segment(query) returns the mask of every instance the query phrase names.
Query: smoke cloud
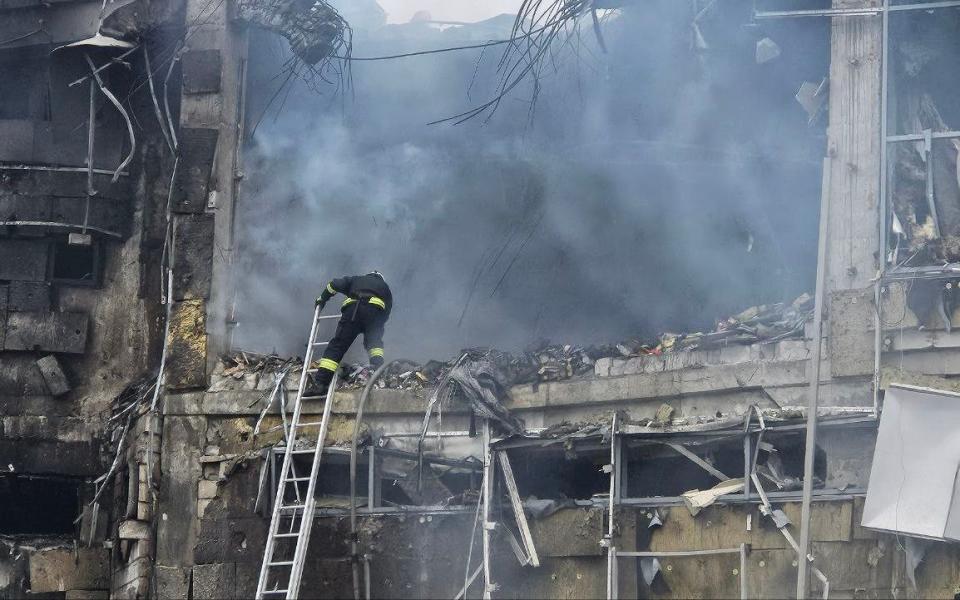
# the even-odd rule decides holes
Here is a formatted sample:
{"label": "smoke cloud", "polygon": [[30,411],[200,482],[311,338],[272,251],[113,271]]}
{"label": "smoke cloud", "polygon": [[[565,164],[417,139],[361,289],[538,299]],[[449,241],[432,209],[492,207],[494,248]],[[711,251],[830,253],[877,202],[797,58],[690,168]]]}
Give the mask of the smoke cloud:
{"label": "smoke cloud", "polygon": [[[629,3],[603,25],[608,54],[600,50],[588,23],[544,67],[535,105],[530,83],[511,92],[494,115],[457,125],[428,123],[478,105],[496,93],[496,66],[502,47],[377,62],[354,62],[352,92],[320,94],[299,83],[279,96],[257,128],[246,154],[246,179],[238,215],[240,262],[236,347],[293,354],[302,352],[313,299],[331,277],[380,269],[394,290],[395,306],[385,339],[389,356],[447,358],[461,348],[488,345],[514,350],[542,337],[558,343],[593,343],[713,327],[714,320],[755,304],[788,300],[813,286],[823,133],[792,98],[801,82],[826,75],[828,30],[822,25],[763,30],[748,26],[750,1],[724,3],[699,21],[700,41],[691,27],[694,16],[686,2]],[[372,56],[507,36],[510,17],[467,27],[441,30],[426,23],[381,26],[356,33],[354,55]],[[271,79],[285,58],[279,42],[256,38],[260,93],[251,99],[253,121],[280,81]],[[755,42],[766,35],[775,39],[783,54],[771,64],[755,64]]]}

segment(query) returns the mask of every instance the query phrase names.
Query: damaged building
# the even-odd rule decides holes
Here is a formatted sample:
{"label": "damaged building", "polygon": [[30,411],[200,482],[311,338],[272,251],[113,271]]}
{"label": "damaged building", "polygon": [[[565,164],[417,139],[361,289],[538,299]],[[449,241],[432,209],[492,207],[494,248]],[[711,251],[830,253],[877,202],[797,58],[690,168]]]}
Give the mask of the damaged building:
{"label": "damaged building", "polygon": [[[952,598],[960,594],[956,477],[960,452],[953,421],[960,384],[960,207],[960,105],[953,75],[960,66],[960,2],[905,2],[889,0],[694,2],[680,48],[699,61],[714,51],[706,20],[742,4],[729,36],[748,41],[760,66],[791,54],[777,34],[803,27],[823,57],[822,72],[797,74],[789,107],[808,123],[819,154],[813,170],[820,213],[808,292],[755,305],[698,332],[625,335],[601,344],[537,344],[509,352],[476,347],[432,361],[406,359],[402,341],[388,347],[385,367],[345,366],[327,396],[310,385],[331,322],[302,310],[296,357],[237,347],[237,292],[247,275],[237,259],[245,189],[260,185],[245,154],[272,98],[262,60],[267,39],[285,44],[290,72],[318,83],[350,61],[352,14],[319,1],[120,0],[115,2],[0,0],[0,513],[0,598],[448,597],[681,598],[699,597]],[[599,48],[618,12],[666,10],[664,2],[559,2]],[[456,38],[481,45],[492,38],[536,35],[523,18],[485,21]],[[398,32],[429,31],[439,39],[464,24],[421,20]],[[318,281],[333,274],[318,266],[302,278]]]}

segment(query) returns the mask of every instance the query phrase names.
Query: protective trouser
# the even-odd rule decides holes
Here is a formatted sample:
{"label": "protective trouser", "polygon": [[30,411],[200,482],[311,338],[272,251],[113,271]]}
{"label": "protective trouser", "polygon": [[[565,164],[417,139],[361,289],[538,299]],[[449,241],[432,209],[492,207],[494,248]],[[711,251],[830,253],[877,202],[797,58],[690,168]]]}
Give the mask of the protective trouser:
{"label": "protective trouser", "polygon": [[315,381],[323,391],[327,388],[342,359],[357,336],[362,333],[364,337],[364,346],[368,353],[371,365],[378,367],[384,362],[383,336],[386,319],[385,311],[375,304],[361,301],[344,306],[335,334],[327,346],[320,361]]}

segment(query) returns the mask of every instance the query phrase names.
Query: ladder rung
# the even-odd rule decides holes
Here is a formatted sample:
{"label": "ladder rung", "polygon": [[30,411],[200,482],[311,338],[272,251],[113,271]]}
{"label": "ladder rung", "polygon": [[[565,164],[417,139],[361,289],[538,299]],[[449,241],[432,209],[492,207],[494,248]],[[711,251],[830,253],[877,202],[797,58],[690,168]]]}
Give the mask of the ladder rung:
{"label": "ladder rung", "polygon": [[291,450],[291,454],[314,454],[316,451],[315,447],[311,449],[297,449]]}
{"label": "ladder rung", "polygon": [[311,345],[316,346],[324,346],[329,344],[329,342],[315,342]]}
{"label": "ladder rung", "polygon": [[276,562],[272,562],[268,563],[268,566],[274,567],[281,566],[292,566],[294,563],[294,561],[278,561]]}
{"label": "ladder rung", "polygon": [[307,371],[307,373],[314,373],[319,371],[319,368],[308,368]]}
{"label": "ladder rung", "polygon": [[273,536],[276,538],[292,538],[299,537],[299,533],[278,533]]}
{"label": "ladder rung", "polygon": [[281,505],[279,510],[298,510],[305,509],[305,505]]}
{"label": "ladder rung", "polygon": [[285,594],[286,594],[288,590],[284,589],[282,590],[266,590],[261,593],[264,595]]}
{"label": "ladder rung", "polygon": [[324,395],[317,395],[315,396],[303,396],[302,395],[301,400],[313,400],[324,399],[327,397]]}
{"label": "ladder rung", "polygon": [[283,480],[285,483],[296,482],[305,481],[309,481],[311,477],[295,477],[291,478],[286,478]]}
{"label": "ladder rung", "polygon": [[303,427],[318,426],[322,425],[322,422],[306,422],[304,423],[297,423],[296,427]]}

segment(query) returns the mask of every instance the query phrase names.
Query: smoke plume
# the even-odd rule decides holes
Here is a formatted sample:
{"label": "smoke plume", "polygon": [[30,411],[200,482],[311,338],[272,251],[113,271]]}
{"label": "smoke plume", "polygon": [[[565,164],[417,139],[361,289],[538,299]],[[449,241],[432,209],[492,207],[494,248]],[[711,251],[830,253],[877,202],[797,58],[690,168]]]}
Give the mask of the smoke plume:
{"label": "smoke plume", "polygon": [[[608,52],[602,52],[587,21],[580,32],[558,46],[541,71],[535,97],[532,81],[509,93],[494,115],[457,124],[426,124],[481,104],[495,94],[500,47],[352,64],[352,89],[342,94],[294,83],[275,98],[246,151],[246,181],[239,211],[241,262],[236,347],[294,354],[302,350],[313,299],[331,277],[380,269],[393,289],[396,304],[385,336],[388,355],[447,358],[461,348],[488,345],[514,350],[543,337],[557,343],[590,343],[712,327],[714,320],[755,304],[788,300],[813,286],[823,133],[792,98],[802,80],[818,81],[826,74],[827,29],[821,25],[762,30],[749,24],[749,1],[721,3],[697,22],[688,2],[633,2],[606,16],[602,28]],[[507,36],[512,18],[442,29],[428,22],[382,26],[382,12],[369,20],[375,28],[356,31],[354,55],[362,57],[449,46]],[[271,79],[286,57],[278,42],[256,38],[260,93],[251,98],[250,122],[255,121],[280,81]],[[755,43],[767,35],[775,39],[782,53],[772,64],[756,64]]]}

